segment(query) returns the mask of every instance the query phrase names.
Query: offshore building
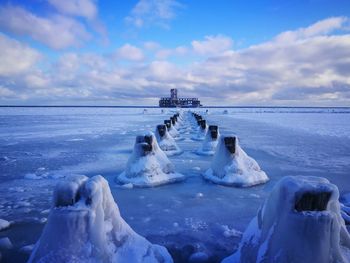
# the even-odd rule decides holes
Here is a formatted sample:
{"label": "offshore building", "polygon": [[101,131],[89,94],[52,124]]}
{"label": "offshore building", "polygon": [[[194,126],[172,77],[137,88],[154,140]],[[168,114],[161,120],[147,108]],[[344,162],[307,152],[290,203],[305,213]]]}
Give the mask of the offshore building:
{"label": "offshore building", "polygon": [[177,89],[171,89],[170,92],[170,97],[162,97],[159,101],[159,107],[180,107],[187,108],[198,107],[203,106],[200,104],[200,100],[197,98],[178,98],[177,93]]}

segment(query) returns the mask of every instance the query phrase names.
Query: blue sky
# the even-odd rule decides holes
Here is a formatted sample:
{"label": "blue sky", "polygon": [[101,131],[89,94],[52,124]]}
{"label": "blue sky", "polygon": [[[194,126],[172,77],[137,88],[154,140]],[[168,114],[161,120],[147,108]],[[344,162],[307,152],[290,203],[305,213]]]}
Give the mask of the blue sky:
{"label": "blue sky", "polygon": [[350,2],[345,0],[241,1],[229,0],[211,1],[151,0],[127,1],[79,0],[50,0],[12,1],[1,0],[0,5],[0,66],[0,104],[21,105],[37,104],[42,105],[156,105],[158,97],[167,95],[170,88],[178,87],[180,96],[199,96],[206,105],[350,106],[350,46],[349,23]]}

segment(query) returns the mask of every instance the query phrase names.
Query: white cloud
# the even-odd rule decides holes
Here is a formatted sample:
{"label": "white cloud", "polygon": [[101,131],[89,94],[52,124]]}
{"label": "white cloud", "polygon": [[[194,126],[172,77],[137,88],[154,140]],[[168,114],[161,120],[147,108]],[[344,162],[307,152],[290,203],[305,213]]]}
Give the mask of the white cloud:
{"label": "white cloud", "polygon": [[151,51],[156,50],[160,48],[160,44],[156,42],[152,41],[148,41],[143,44],[143,45],[146,50],[150,50]]}
{"label": "white cloud", "polygon": [[214,36],[207,36],[206,35],[205,40],[201,41],[197,40],[193,40],[191,44],[194,52],[200,55],[208,56],[215,55],[219,54],[232,48],[233,42],[231,38],[226,36],[221,35],[218,35]]}
{"label": "white cloud", "polygon": [[168,58],[171,56],[183,56],[187,54],[189,50],[188,49],[187,47],[183,46],[179,46],[173,49],[159,49],[155,54],[156,59],[160,59],[163,60]]}
{"label": "white cloud", "polygon": [[0,56],[1,60],[0,67],[0,76],[10,76],[25,72],[31,69],[39,61],[41,57],[40,53],[26,45],[16,40],[9,38],[2,34],[0,34]]}
{"label": "white cloud", "polygon": [[330,17],[332,18],[325,19],[317,22],[308,27],[299,29],[294,31],[287,31],[280,34],[276,37],[276,41],[284,41],[282,42],[294,41],[320,35],[325,35],[330,33],[334,31],[334,30],[341,29],[343,28],[345,23],[349,21],[349,19],[345,17]]}
{"label": "white cloud", "polygon": [[2,30],[10,32],[19,36],[29,36],[33,39],[42,43],[54,49],[62,49],[74,46],[74,47],[78,47],[84,42],[90,39],[90,35],[87,31],[83,24],[80,23],[73,19],[59,15],[53,15],[47,18],[38,16],[20,7],[10,6],[6,6],[4,7],[0,7],[0,27]]}
{"label": "white cloud", "polygon": [[169,22],[176,17],[176,10],[182,6],[180,3],[174,0],[139,0],[133,8],[130,13],[130,15],[125,18],[126,22],[138,28],[140,28],[146,25],[156,25],[160,26],[167,27]]}
{"label": "white cloud", "polygon": [[141,49],[129,44],[126,44],[124,45],[118,49],[117,50],[115,54],[117,58],[122,59],[134,61],[140,61],[144,59],[144,55]]}
{"label": "white cloud", "polygon": [[0,87],[0,98],[11,97],[15,97],[16,93],[11,90],[5,87],[1,86]]}
{"label": "white cloud", "polygon": [[52,5],[60,12],[64,14],[84,17],[88,19],[95,19],[97,15],[97,7],[94,0],[48,0],[48,2]]}
{"label": "white cloud", "polygon": [[[126,43],[116,51],[116,56],[120,59],[135,61],[140,63],[115,63],[113,57],[91,54],[65,53],[49,68],[44,72],[37,69],[27,72],[31,68],[35,68],[35,59],[20,71],[15,71],[16,76],[7,74],[0,81],[0,86],[8,88],[3,93],[9,94],[8,89],[26,98],[43,102],[51,99],[74,102],[109,103],[124,103],[133,103],[137,100],[155,103],[159,95],[168,94],[168,88],[179,87],[181,96],[197,96],[204,100],[203,104],[268,105],[350,105],[350,34],[338,31],[336,35],[320,29],[314,29],[304,37],[299,37],[293,41],[281,41],[274,38],[270,41],[239,50],[231,50],[232,41],[212,41],[218,37],[208,37],[203,41],[194,40],[200,44],[195,47],[202,54],[208,57],[203,62],[201,58],[191,63],[178,65],[162,59],[147,62],[141,49]],[[158,47],[154,51],[168,50],[170,56],[184,54],[190,56],[195,51],[184,46],[169,49]],[[324,23],[320,21],[306,28],[317,28]],[[10,42],[10,46],[20,45],[17,41]],[[305,29],[298,29],[290,32],[300,32]],[[332,26],[341,31],[343,27]],[[19,60],[11,58],[9,62]],[[29,48],[21,45],[21,49]],[[220,46],[216,43],[225,43]]]}

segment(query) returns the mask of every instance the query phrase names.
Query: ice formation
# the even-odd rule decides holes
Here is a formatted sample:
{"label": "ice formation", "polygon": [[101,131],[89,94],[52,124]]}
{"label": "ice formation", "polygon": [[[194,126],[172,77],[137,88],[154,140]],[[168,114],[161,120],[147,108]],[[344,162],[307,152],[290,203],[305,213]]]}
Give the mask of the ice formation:
{"label": "ice formation", "polygon": [[239,145],[237,136],[221,136],[212,161],[211,166],[205,173],[203,177],[215,183],[240,187],[247,187],[267,182],[269,180],[265,172],[261,170],[257,162],[246,154],[243,149]]}
{"label": "ice formation", "polygon": [[300,176],[290,177],[288,176],[281,179],[276,185],[255,218],[251,222],[243,235],[241,242],[238,249],[235,254],[223,260],[223,263],[238,262],[274,262],[285,263],[290,262],[307,263],[311,262],[324,263],[345,263],[350,261],[350,236],[346,229],[344,222],[340,214],[340,207],[338,199],[339,195],[338,188],[334,185],[324,178],[308,176]]}
{"label": "ice formation", "polygon": [[170,120],[164,120],[164,123],[166,126],[170,135],[176,140],[180,139],[180,135],[176,128],[172,125],[172,121]]}
{"label": "ice formation", "polygon": [[180,129],[182,124],[182,119],[179,113],[177,113],[172,116],[174,117],[171,117],[172,123],[172,124],[176,129]]}
{"label": "ice formation", "polygon": [[174,139],[169,133],[167,130],[167,129],[166,125],[157,125],[155,133],[155,135],[157,139],[159,147],[164,151],[166,155],[170,156],[182,153],[181,149],[178,146]]}
{"label": "ice formation", "polygon": [[51,209],[48,221],[39,240],[36,244],[28,262],[29,263],[39,262],[43,263],[60,262],[92,263],[103,262],[173,262],[166,248],[161,246],[152,244],[144,238],[133,231],[121,216],[117,205],[114,200],[107,182],[102,176],[95,176],[89,179],[83,175],[79,177],[75,177],[69,181],[64,181],[58,184],[55,190],[53,207]]}
{"label": "ice formation", "polygon": [[208,126],[206,122],[206,120],[202,119],[198,121],[198,125],[199,127],[197,129],[197,134],[192,137],[193,140],[199,140],[197,141],[203,140],[204,140],[204,139],[206,135],[208,130]]}
{"label": "ice formation", "polygon": [[214,155],[215,151],[216,148],[218,143],[218,139],[220,138],[220,135],[218,126],[214,125],[210,125],[206,134],[205,138],[201,147],[196,153],[200,155]]}
{"label": "ice formation", "polygon": [[142,187],[149,187],[179,181],[184,179],[184,175],[175,172],[174,167],[166,155],[159,147],[155,135],[151,132],[144,135],[137,136],[132,154],[129,159],[126,166],[126,170],[115,179],[120,183],[127,184],[131,183],[135,186]]}

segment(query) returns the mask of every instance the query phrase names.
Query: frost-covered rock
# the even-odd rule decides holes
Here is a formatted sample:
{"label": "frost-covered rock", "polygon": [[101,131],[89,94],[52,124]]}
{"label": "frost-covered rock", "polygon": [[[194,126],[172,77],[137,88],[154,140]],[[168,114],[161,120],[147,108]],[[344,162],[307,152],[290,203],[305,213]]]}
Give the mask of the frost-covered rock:
{"label": "frost-covered rock", "polygon": [[36,244],[28,262],[30,263],[39,262],[43,263],[60,262],[92,263],[103,262],[123,262],[127,263],[132,262],[173,262],[167,250],[163,247],[158,245],[154,245],[141,236],[134,232],[121,216],[117,205],[114,200],[107,182],[102,176],[96,176],[89,179],[85,176],[81,176],[59,184],[55,190],[54,199],[54,203],[50,213],[48,221],[39,240]]}
{"label": "frost-covered rock", "polygon": [[220,136],[219,130],[218,126],[214,125],[210,125],[206,134],[205,138],[201,147],[196,153],[200,155],[214,155]]}
{"label": "frost-covered rock", "polygon": [[0,219],[0,231],[5,229],[9,227],[10,226],[10,222],[6,220],[2,219]]}
{"label": "frost-covered rock", "polygon": [[137,136],[133,151],[127,163],[125,171],[116,178],[119,183],[126,184],[130,183],[139,187],[150,187],[178,181],[185,179],[183,174],[176,173],[173,165],[163,151],[159,147],[156,138],[152,132],[146,134],[141,136]]}
{"label": "frost-covered rock", "polygon": [[350,236],[346,229],[343,218],[341,218],[338,198],[339,194],[337,187],[324,178],[307,176],[283,177],[276,185],[255,218],[251,222],[244,233],[237,252],[231,256],[223,260],[224,263],[236,262],[244,263],[249,262],[270,262],[287,263],[291,262],[306,263],[314,262],[321,263],[345,263],[350,262]]}
{"label": "frost-covered rock", "polygon": [[173,126],[171,120],[164,120],[164,123],[166,126],[170,135],[176,140],[179,140],[180,138],[180,134],[178,130]]}
{"label": "frost-covered rock", "polygon": [[203,176],[207,179],[215,183],[240,187],[247,187],[267,182],[269,180],[265,172],[261,170],[257,162],[246,154],[239,144],[237,136],[231,136],[227,137],[221,136],[214,156],[211,164],[211,168],[208,169]]}
{"label": "frost-covered rock", "polygon": [[178,146],[174,139],[169,133],[167,130],[167,129],[166,125],[157,125],[155,133],[155,135],[157,139],[159,147],[166,153],[166,155],[170,156],[182,153],[181,149]]}
{"label": "frost-covered rock", "polygon": [[204,140],[204,139],[206,135],[208,130],[208,126],[206,122],[206,120],[202,119],[198,121],[199,128],[198,126],[197,131],[197,133],[191,138],[194,140],[195,140],[199,141]]}
{"label": "frost-covered rock", "polygon": [[172,124],[177,130],[181,128],[182,124],[182,119],[180,117],[179,113],[175,114],[174,113],[173,117],[170,118],[172,122]]}

